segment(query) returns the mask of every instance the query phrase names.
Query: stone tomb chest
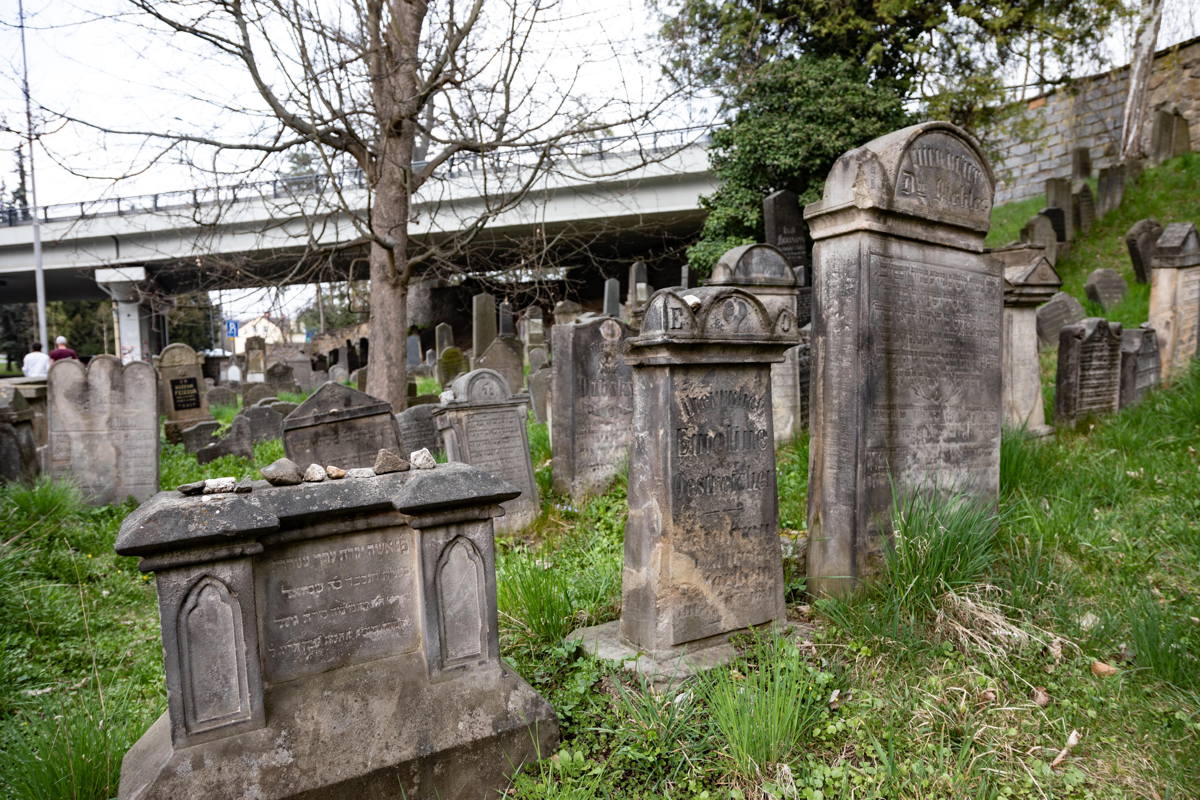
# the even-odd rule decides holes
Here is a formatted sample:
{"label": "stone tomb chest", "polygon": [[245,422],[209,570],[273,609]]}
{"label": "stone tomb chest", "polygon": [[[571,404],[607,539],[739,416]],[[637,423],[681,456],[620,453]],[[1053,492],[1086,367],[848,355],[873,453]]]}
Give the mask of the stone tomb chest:
{"label": "stone tomb chest", "polygon": [[119,800],[247,798],[494,798],[505,789],[508,775],[538,752],[553,753],[558,729],[552,708],[499,659],[492,519],[516,490],[468,465],[443,465],[434,469],[279,488],[257,481],[249,493],[187,496],[162,492],[127,517],[115,546],[120,554],[141,557],[141,570],[156,573],[169,708],[126,754],[122,766]]}
{"label": "stone tomb chest", "polygon": [[283,441],[287,457],[304,467],[312,463],[348,468],[371,467],[379,450],[385,448],[399,453],[401,449],[395,420],[390,403],[338,383],[327,382],[283,420]]}

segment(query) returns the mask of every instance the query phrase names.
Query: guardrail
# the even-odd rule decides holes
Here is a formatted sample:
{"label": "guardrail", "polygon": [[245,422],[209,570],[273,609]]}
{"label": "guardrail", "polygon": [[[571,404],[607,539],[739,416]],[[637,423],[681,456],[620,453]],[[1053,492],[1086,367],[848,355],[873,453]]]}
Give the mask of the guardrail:
{"label": "guardrail", "polygon": [[[280,199],[325,194],[332,186],[340,191],[366,188],[365,176],[359,167],[335,173],[288,176],[259,181],[41,206],[37,210],[41,222],[70,221],[99,217],[194,208],[255,198]],[[696,144],[709,144],[711,126],[696,126],[623,136],[592,139],[571,143],[567,159],[572,162],[610,158],[637,152],[654,152]],[[447,162],[443,173],[451,177],[483,171],[483,157],[475,153],[464,153]],[[543,157],[543,148],[529,147],[503,151],[506,167],[517,167],[534,163]],[[0,222],[10,227],[32,224],[32,209],[10,208],[0,209]],[[635,141],[639,147],[617,150],[613,146]],[[414,168],[419,169],[428,163],[414,162]]]}

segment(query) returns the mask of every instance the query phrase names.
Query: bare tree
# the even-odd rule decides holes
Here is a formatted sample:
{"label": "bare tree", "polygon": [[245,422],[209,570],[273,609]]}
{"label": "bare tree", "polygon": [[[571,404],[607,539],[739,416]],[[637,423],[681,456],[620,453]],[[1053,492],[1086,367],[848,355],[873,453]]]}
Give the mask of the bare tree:
{"label": "bare tree", "polygon": [[1162,18],[1163,0],[1142,0],[1137,32],[1130,65],[1128,90],[1122,120],[1121,159],[1142,158],[1146,155],[1143,143],[1143,134],[1149,102],[1149,80],[1153,67],[1155,48]]}
{"label": "bare tree", "polygon": [[[224,132],[121,130],[73,119],[104,131],[161,139],[164,152],[186,153],[193,164],[244,155],[246,172],[284,160],[287,152],[302,148],[320,165],[320,200],[301,189],[291,201],[304,216],[308,253],[279,282],[326,279],[337,254],[367,248],[373,345],[367,390],[401,408],[405,401],[406,296],[410,282],[417,273],[454,271],[457,257],[489,222],[523,202],[540,182],[566,168],[568,144],[618,133],[633,135],[650,122],[666,97],[581,98],[586,64],[563,70],[563,60],[532,45],[538,26],[562,13],[557,0],[234,0],[129,0],[153,28],[200,42],[219,58],[235,63],[253,85],[256,106],[224,107],[258,123],[238,137]],[[643,151],[630,158],[593,161],[595,173],[635,170],[663,153]],[[218,203],[196,218],[197,225],[211,224],[222,206]],[[456,216],[433,235],[432,216]],[[465,192],[476,198],[467,209],[461,201]]]}

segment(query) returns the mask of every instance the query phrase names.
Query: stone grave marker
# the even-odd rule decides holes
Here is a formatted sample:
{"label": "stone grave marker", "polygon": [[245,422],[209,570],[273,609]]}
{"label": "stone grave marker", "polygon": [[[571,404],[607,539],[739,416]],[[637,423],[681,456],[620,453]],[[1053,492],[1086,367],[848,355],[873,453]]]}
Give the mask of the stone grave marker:
{"label": "stone grave marker", "polygon": [[185,496],[163,491],[125,520],[115,546],[119,554],[139,557],[141,571],[156,575],[167,691],[167,710],[128,751],[122,765],[120,800],[235,798],[493,798],[505,794],[511,775],[527,762],[556,751],[559,733],[553,708],[499,658],[493,524],[497,505],[515,496],[513,487],[468,465],[455,465],[283,487],[255,481],[250,492]]}
{"label": "stone grave marker", "polygon": [[515,392],[521,391],[524,383],[524,352],[520,341],[515,335],[505,334],[496,336],[482,356],[476,359],[476,368],[496,371],[503,376],[507,385]]}
{"label": "stone grave marker", "polygon": [[549,401],[554,372],[550,366],[543,366],[529,375],[528,382],[528,388],[532,409],[535,419],[539,423],[549,423],[550,419],[549,408]]}
{"label": "stone grave marker", "polygon": [[441,438],[433,418],[436,402],[428,403],[410,403],[410,407],[395,415],[402,453],[407,454],[424,448],[435,454],[443,449]]}
{"label": "stone grave marker", "polygon": [[1089,184],[1082,182],[1072,191],[1073,214],[1077,232],[1086,233],[1094,226],[1096,218],[1095,199]]}
{"label": "stone grave marker", "polygon": [[356,388],[362,392],[366,391],[367,380],[368,376],[367,367],[361,367],[351,372],[347,380]]}
{"label": "stone grave marker", "polygon": [[1171,158],[1191,151],[1189,126],[1186,118],[1176,110],[1163,108],[1155,111],[1151,133],[1151,160],[1154,165],[1159,165]]}
{"label": "stone grave marker", "polygon": [[[43,451],[49,441],[48,428],[48,402],[47,377],[38,377],[32,378],[22,377],[5,379],[3,384],[14,386],[29,406],[33,413],[32,423],[34,439],[39,451]],[[44,466],[44,452],[39,452],[39,459],[40,466]]]}
{"label": "stone grave marker", "polygon": [[527,307],[524,312],[525,330],[524,342],[528,348],[539,347],[544,347],[546,341],[543,311],[538,305]]}
{"label": "stone grave marker", "polygon": [[248,383],[258,383],[265,381],[266,363],[266,346],[265,339],[260,336],[251,336],[246,340],[245,349],[246,367],[244,380]]}
{"label": "stone grave marker", "polygon": [[86,367],[76,359],[63,359],[52,364],[48,378],[49,471],[53,478],[73,480],[81,489],[87,502],[97,506],[119,503],[131,496],[142,502],[157,491],[159,475],[158,420],[157,414],[158,380],[154,369],[149,363],[137,361],[124,365],[113,355],[100,355],[92,358]]}
{"label": "stone grave marker", "polygon": [[330,382],[323,385],[283,421],[283,442],[287,457],[301,465],[316,463],[323,466],[334,465],[345,469],[372,466],[379,449],[386,449],[399,453],[401,449],[392,408],[387,402],[341,384]]}
{"label": "stone grave marker", "polygon": [[691,279],[689,266],[686,263],[681,266],[680,279],[680,288],[689,288]]}
{"label": "stone grave marker", "polygon": [[[272,403],[255,405],[244,409],[239,416],[244,416],[250,424],[251,440],[252,444],[275,439],[281,439],[283,435],[283,424],[284,416],[273,407],[275,401],[271,397]],[[320,462],[324,465],[330,463],[341,466],[335,462]]]}
{"label": "stone grave marker", "polygon": [[605,490],[627,461],[633,409],[632,372],[621,356],[626,342],[634,333],[631,327],[613,317],[592,317],[567,325],[555,325],[552,330],[554,361],[550,369],[553,408],[550,412],[552,451],[552,480],[554,488],[576,500]]}
{"label": "stone grave marker", "polygon": [[282,362],[274,362],[267,369],[264,383],[272,390],[272,394],[277,396],[281,392],[296,394],[301,393],[301,387],[295,377],[295,370],[290,364]]}
{"label": "stone grave marker", "polygon": [[253,436],[249,419],[243,414],[238,414],[232,422],[230,427],[223,436],[202,446],[196,453],[198,463],[203,465],[225,455],[236,455],[253,461]]}
{"label": "stone grave marker", "polygon": [[349,378],[349,372],[343,364],[338,363],[331,366],[328,372],[329,381],[341,384],[346,382]]}
{"label": "stone grave marker", "polygon": [[185,343],[172,343],[162,350],[158,362],[162,408],[167,420],[164,426],[164,434],[169,442],[179,442],[182,429],[204,420],[212,418],[206,397],[207,389],[203,382],[202,367],[195,351]]}
{"label": "stone grave marker", "polygon": [[1060,330],[1065,326],[1082,320],[1086,315],[1081,303],[1072,295],[1059,291],[1052,296],[1050,300],[1036,309],[1036,325],[1039,341],[1043,347],[1052,347],[1057,345]]}
{"label": "stone grave marker", "polygon": [[1010,428],[1023,429],[1036,435],[1048,434],[1051,429],[1046,425],[1041,380],[1037,323],[1037,307],[1051,298],[1061,285],[1061,280],[1039,246],[1003,248],[992,252],[1003,264],[1005,280],[1004,288],[1003,367],[1003,398],[1004,424]]}
{"label": "stone grave marker", "polygon": [[1151,391],[1157,388],[1160,382],[1160,369],[1159,354],[1156,333],[1148,323],[1143,323],[1139,328],[1122,331],[1120,349],[1120,376],[1119,409],[1139,403]]}
{"label": "stone grave marker", "polygon": [[1031,244],[1042,248],[1044,256],[1052,267],[1056,264],[1058,252],[1058,241],[1053,224],[1048,217],[1042,214],[1038,214],[1033,216],[1021,231],[1020,239],[1024,243]]}
{"label": "stone grave marker", "polygon": [[814,244],[814,300],[811,446],[808,517],[808,588],[817,594],[843,594],[880,569],[895,503],[925,492],[961,494],[989,504],[998,496],[1002,387],[1003,272],[999,261],[983,252],[993,199],[994,180],[990,166],[973,139],[949,123],[929,122],[890,133],[839,157],[826,180],[822,200],[805,208]]}
{"label": "stone grave marker", "polygon": [[221,385],[217,385],[208,390],[206,397],[207,402],[210,406],[236,406],[238,401],[238,396],[236,392],[227,386]]}
{"label": "stone grave marker", "polygon": [[1101,169],[1100,168],[1097,195],[1097,213],[1100,218],[1119,207],[1123,199],[1126,175],[1126,168],[1124,164],[1115,164]]}
{"label": "stone grave marker", "polygon": [[265,383],[257,383],[253,384],[247,384],[243,387],[242,398],[242,403],[243,407],[250,407],[255,405],[264,399],[270,398],[274,399],[276,396],[275,390]]}
{"label": "stone grave marker", "polygon": [[1072,179],[1079,181],[1090,179],[1092,172],[1092,163],[1090,149],[1085,146],[1073,148],[1071,152],[1072,170]]}
{"label": "stone grave marker", "polygon": [[1070,426],[1087,416],[1113,413],[1119,409],[1122,325],[1100,318],[1091,317],[1064,327],[1060,332],[1055,401],[1055,425]]}
{"label": "stone grave marker", "polygon": [[1056,223],[1056,231],[1066,236],[1059,241],[1073,241],[1078,227],[1078,222],[1074,214],[1075,204],[1073,199],[1072,182],[1069,178],[1052,178],[1045,181],[1045,191],[1047,207],[1061,209],[1063,220],[1061,231]]}
{"label": "stone grave marker", "polygon": [[570,300],[563,300],[556,303],[553,309],[553,321],[554,325],[570,324],[576,320],[583,312],[582,306],[577,302]]}
{"label": "stone grave marker", "polygon": [[225,377],[227,384],[235,387],[239,386],[242,381],[242,371],[240,366],[235,362],[231,362],[227,368]]}
{"label": "stone grave marker", "polygon": [[605,280],[603,300],[602,315],[617,318],[621,316],[619,279],[613,278],[609,278]]}
{"label": "stone grave marker", "polygon": [[736,655],[727,638],[738,631],[783,620],[785,612],[772,425],[770,365],[797,342],[796,318],[790,306],[773,314],[752,294],[730,286],[705,286],[681,292],[667,289],[655,293],[648,304],[641,333],[627,343],[626,358],[633,372],[634,404],[620,621],[572,633],[601,658],[616,658],[659,680],[714,666]]}
{"label": "stone grave marker", "polygon": [[1160,353],[1162,382],[1167,385],[1176,377],[1185,373],[1191,361],[1198,356],[1197,344],[1200,337],[1200,240],[1194,223],[1172,223],[1167,225],[1156,244],[1152,261],[1149,313],[1149,322],[1156,332]]}
{"label": "stone grave marker", "polygon": [[439,355],[435,371],[435,377],[441,386],[446,387],[458,376],[468,371],[467,359],[457,347],[449,346]]}
{"label": "stone grave marker", "polygon": [[420,338],[417,334],[410,334],[406,340],[406,362],[409,367],[420,365],[422,350]]}
{"label": "stone grave marker", "polygon": [[37,478],[39,471],[37,447],[33,427],[33,409],[16,386],[0,384],[0,483],[18,482],[31,483]]}
{"label": "stone grave marker", "polygon": [[1056,234],[1058,245],[1058,254],[1061,255],[1067,250],[1068,222],[1067,212],[1064,209],[1052,206],[1041,209],[1038,214],[1049,220]]}
{"label": "stone grave marker", "polygon": [[1138,283],[1149,284],[1151,264],[1155,247],[1159,238],[1163,232],[1163,226],[1151,217],[1137,222],[1126,232],[1125,241],[1129,253],[1135,277]]}
{"label": "stone grave marker", "polygon": [[453,327],[447,323],[441,322],[435,328],[435,347],[436,355],[440,355],[447,347],[453,346],[454,342]]}
{"label": "stone grave marker", "polygon": [[530,367],[531,374],[540,369],[548,363],[548,357],[544,348],[539,346],[530,348],[527,354],[527,361]]}
{"label": "stone grave marker", "polygon": [[643,304],[647,301],[649,294],[648,269],[644,261],[636,261],[629,267],[625,310],[626,320],[635,330],[639,328],[641,323]]}
{"label": "stone grave marker", "polygon": [[448,390],[450,397],[432,412],[442,440],[448,461],[467,463],[493,475],[518,489],[521,495],[503,503],[505,515],[496,521],[496,531],[517,532],[533,522],[539,510],[539,497],[531,463],[526,423],[526,400],[511,393],[503,377],[495,371],[480,368],[457,377]]}
{"label": "stone grave marker", "polygon": [[1093,271],[1089,276],[1085,285],[1085,291],[1089,299],[1099,304],[1107,311],[1118,305],[1124,298],[1128,288],[1124,279],[1117,271],[1107,268],[1101,268]]}
{"label": "stone grave marker", "polygon": [[196,423],[180,431],[180,438],[186,452],[196,453],[203,448],[215,442],[214,436],[221,426],[217,420],[212,419]]}
{"label": "stone grave marker", "polygon": [[497,312],[495,299],[491,294],[481,293],[472,297],[472,361],[480,357],[485,351],[497,334]]}
{"label": "stone grave marker", "polygon": [[301,353],[288,358],[284,363],[291,367],[294,381],[301,391],[310,392],[318,385],[315,381],[314,371],[309,357]]}

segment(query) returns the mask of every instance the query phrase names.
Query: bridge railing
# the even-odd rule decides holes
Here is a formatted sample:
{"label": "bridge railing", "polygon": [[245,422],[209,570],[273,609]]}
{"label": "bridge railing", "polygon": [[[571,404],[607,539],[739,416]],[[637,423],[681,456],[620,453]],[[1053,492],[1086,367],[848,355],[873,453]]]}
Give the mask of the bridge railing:
{"label": "bridge railing", "polygon": [[[366,177],[359,167],[331,174],[323,173],[280,177],[264,180],[146,194],[40,206],[37,211],[42,222],[70,221],[101,217],[196,208],[251,199],[290,199],[325,194],[334,186],[341,191],[366,188]],[[655,152],[709,142],[711,126],[696,126],[637,134],[581,140],[555,151],[559,158],[565,156],[568,162],[602,161],[636,152]],[[450,159],[440,171],[448,177],[457,177],[483,171],[485,158],[476,153],[461,153]],[[504,151],[505,169],[533,165],[542,158],[543,148],[529,147]],[[33,209],[10,207],[0,210],[0,223],[10,227],[31,224]],[[636,148],[616,149],[615,145],[630,142],[638,143]],[[422,169],[428,162],[420,161],[413,164],[413,169]]]}

